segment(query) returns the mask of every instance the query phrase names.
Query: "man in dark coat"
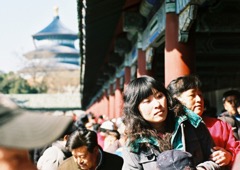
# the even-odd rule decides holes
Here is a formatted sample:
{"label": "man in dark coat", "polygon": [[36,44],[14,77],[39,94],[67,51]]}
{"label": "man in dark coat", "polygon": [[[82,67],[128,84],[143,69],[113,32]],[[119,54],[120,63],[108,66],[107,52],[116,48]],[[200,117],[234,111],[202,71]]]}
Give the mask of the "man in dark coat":
{"label": "man in dark coat", "polygon": [[239,101],[240,96],[240,92],[237,90],[228,90],[230,91],[226,91],[223,95],[223,105],[225,110],[223,113],[222,112],[218,118],[225,122],[226,122],[232,126],[233,133],[235,137],[239,140],[240,140],[240,118],[237,108]]}
{"label": "man in dark coat", "polygon": [[81,128],[73,133],[69,138],[67,142],[67,146],[72,153],[73,156],[67,159],[60,165],[58,169],[61,170],[71,169],[72,170],[113,170],[111,169],[118,170],[122,170],[123,160],[121,157],[110,153],[104,152],[100,146],[98,145],[97,138],[97,134],[93,131],[83,128]]}

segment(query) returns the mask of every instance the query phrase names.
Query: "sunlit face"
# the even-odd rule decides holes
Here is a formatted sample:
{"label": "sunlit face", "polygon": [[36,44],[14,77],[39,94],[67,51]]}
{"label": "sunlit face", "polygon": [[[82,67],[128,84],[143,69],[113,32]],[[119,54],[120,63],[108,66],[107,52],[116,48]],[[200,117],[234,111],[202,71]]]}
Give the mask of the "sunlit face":
{"label": "sunlit face", "polygon": [[192,111],[200,116],[202,116],[202,115],[204,111],[204,101],[202,93],[199,89],[190,89],[186,91],[181,94],[182,95],[176,96],[180,102],[184,105],[189,109],[192,110]]}
{"label": "sunlit face", "polygon": [[0,170],[37,170],[37,169],[32,162],[29,157],[28,151],[26,150],[12,149],[0,147]]}
{"label": "sunlit face", "polygon": [[167,116],[168,111],[167,106],[167,99],[165,95],[162,92],[154,91],[154,94],[151,95],[147,98],[143,99],[140,103],[138,107],[139,111],[143,118],[147,121],[154,127],[156,127],[156,125],[162,122],[164,122]]}
{"label": "sunlit face", "polygon": [[237,109],[237,113],[240,114],[240,106],[238,106]]}
{"label": "sunlit face", "polygon": [[85,127],[90,130],[95,130],[93,128],[93,124],[90,122],[89,122],[85,124]]}
{"label": "sunlit face", "polygon": [[236,96],[230,96],[226,97],[225,101],[223,105],[224,105],[225,110],[227,110],[229,114],[233,115],[236,114],[237,110],[237,105],[236,107],[237,101],[237,100]]}
{"label": "sunlit face", "polygon": [[96,146],[94,149],[93,153],[92,153],[87,150],[87,146],[82,146],[72,150],[72,153],[74,160],[78,165],[81,170],[94,170],[98,164],[97,158],[98,156],[98,149]]}

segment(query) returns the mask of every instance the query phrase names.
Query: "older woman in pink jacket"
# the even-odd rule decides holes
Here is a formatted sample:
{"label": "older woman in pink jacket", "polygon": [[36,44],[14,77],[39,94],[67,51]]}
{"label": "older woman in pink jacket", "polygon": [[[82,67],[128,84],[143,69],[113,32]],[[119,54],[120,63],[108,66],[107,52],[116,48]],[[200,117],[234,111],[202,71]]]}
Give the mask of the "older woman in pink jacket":
{"label": "older woman in pink jacket", "polygon": [[211,155],[210,159],[222,167],[231,168],[233,162],[236,156],[240,149],[240,141],[237,141],[233,134],[232,129],[228,124],[216,118],[209,117],[203,116],[204,108],[204,101],[201,89],[201,83],[197,76],[190,75],[186,76],[179,77],[171,81],[167,88],[171,92],[172,96],[176,98],[189,109],[195,113],[202,117],[216,145],[213,149],[214,152]]}

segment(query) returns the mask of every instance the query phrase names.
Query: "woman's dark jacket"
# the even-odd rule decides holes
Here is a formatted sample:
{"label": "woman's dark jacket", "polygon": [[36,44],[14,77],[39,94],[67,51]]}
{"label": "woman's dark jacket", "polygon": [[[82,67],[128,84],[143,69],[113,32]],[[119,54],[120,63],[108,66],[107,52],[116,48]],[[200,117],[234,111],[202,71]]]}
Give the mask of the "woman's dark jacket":
{"label": "woman's dark jacket", "polygon": [[[213,141],[208,130],[202,120],[203,119],[191,111],[185,108],[186,115],[176,118],[175,129],[171,141],[173,148],[179,150],[183,150],[191,153],[192,154],[194,166],[196,166],[201,162],[206,169],[209,164],[213,163],[213,166],[217,166],[214,162],[208,161],[208,159],[211,153],[211,149],[214,145]],[[123,166],[123,170],[132,170],[139,169],[139,170],[143,169],[147,170],[150,169],[157,169],[157,164],[156,160],[157,156],[160,152],[158,148],[159,148],[159,144],[157,139],[153,138],[140,138],[136,140],[132,143],[127,143],[126,147],[124,147],[123,152],[124,163]],[[141,148],[143,143],[148,143],[148,149],[144,148]],[[206,167],[204,166],[204,162],[206,162]]]}

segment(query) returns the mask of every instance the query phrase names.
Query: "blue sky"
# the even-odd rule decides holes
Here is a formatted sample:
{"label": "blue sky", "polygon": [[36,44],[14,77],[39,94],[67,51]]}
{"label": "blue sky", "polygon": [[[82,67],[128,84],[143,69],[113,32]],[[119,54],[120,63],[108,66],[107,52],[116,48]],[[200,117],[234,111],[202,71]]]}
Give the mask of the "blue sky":
{"label": "blue sky", "polygon": [[58,6],[60,19],[64,25],[73,31],[77,33],[78,32],[77,13],[77,0],[18,0],[20,1],[12,0],[1,1],[0,10],[0,66],[0,70],[5,71],[3,72],[15,71],[22,67],[26,62],[21,55],[29,51],[34,50],[34,47],[32,39],[32,35],[38,32],[44,28],[53,20],[54,14],[53,10],[54,6]]}

